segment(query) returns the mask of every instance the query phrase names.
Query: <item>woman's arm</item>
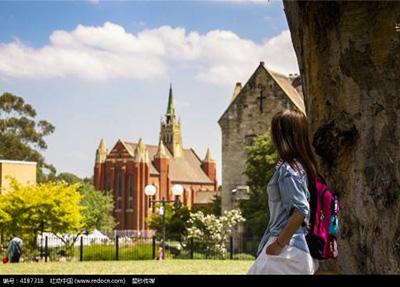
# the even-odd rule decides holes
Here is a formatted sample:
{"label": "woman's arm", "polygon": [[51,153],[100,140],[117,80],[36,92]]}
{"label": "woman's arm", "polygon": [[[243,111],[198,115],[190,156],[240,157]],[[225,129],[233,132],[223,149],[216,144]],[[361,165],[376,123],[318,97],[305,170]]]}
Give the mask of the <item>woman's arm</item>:
{"label": "woman's arm", "polygon": [[268,246],[266,250],[266,254],[271,255],[278,255],[281,251],[283,247],[287,244],[292,237],[296,230],[301,226],[303,222],[305,217],[304,216],[300,211],[295,208],[292,214],[289,219],[287,224],[278,237],[275,242]]}

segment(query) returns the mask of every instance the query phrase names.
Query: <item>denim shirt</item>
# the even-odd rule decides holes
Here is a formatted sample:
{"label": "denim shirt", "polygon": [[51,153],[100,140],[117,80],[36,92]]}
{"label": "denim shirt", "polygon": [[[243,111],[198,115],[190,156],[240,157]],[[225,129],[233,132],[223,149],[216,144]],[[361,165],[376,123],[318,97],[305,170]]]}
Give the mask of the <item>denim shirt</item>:
{"label": "denim shirt", "polygon": [[258,247],[257,256],[260,254],[268,240],[272,236],[278,236],[285,227],[286,226],[294,208],[295,208],[305,216],[304,224],[295,232],[290,240],[289,239],[288,245],[296,247],[308,253],[309,251],[307,243],[305,239],[306,231],[309,223],[310,211],[309,204],[310,194],[307,187],[307,176],[305,170],[297,160],[296,162],[300,170],[296,171],[286,162],[277,165],[275,172],[267,186],[270,216],[269,223]]}

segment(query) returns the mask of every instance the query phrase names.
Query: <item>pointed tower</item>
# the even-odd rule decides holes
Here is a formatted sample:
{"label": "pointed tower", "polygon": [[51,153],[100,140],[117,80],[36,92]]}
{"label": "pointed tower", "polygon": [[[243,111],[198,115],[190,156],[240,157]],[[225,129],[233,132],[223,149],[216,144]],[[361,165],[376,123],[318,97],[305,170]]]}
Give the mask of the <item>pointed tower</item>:
{"label": "pointed tower", "polygon": [[211,152],[209,147],[207,150],[206,156],[202,162],[201,166],[203,170],[207,175],[214,183],[214,187],[216,191],[217,187],[216,172],[216,162],[213,158]]}
{"label": "pointed tower", "polygon": [[178,158],[183,157],[183,150],[182,141],[181,126],[180,121],[177,121],[176,118],[174,103],[173,98],[172,85],[170,85],[168,102],[167,111],[165,117],[165,121],[161,120],[160,139],[166,146],[172,154],[174,158]]}
{"label": "pointed tower", "polygon": [[149,158],[148,151],[142,139],[140,138],[138,143],[135,149],[134,154],[134,161],[137,162],[142,162],[147,163],[149,162]]}
{"label": "pointed tower", "polygon": [[165,147],[162,141],[160,140],[157,152],[155,155],[155,158],[164,158],[168,159],[169,157],[165,149]]}
{"label": "pointed tower", "polygon": [[96,151],[96,163],[103,163],[105,160],[107,156],[108,152],[108,150],[105,143],[104,139],[102,138],[99,145],[98,149]]}
{"label": "pointed tower", "polygon": [[170,199],[169,198],[169,188],[170,184],[169,179],[169,157],[162,141],[160,140],[157,152],[154,157],[154,165],[158,171],[159,173],[159,194],[160,198]]}
{"label": "pointed tower", "polygon": [[166,115],[166,123],[170,123],[174,121],[176,116],[175,113],[174,103],[173,99],[172,84],[170,84],[169,94],[167,110]]}
{"label": "pointed tower", "polygon": [[146,218],[148,210],[147,199],[144,192],[144,189],[147,184],[149,184],[150,172],[149,159],[149,155],[148,150],[142,139],[140,138],[134,152],[134,170],[136,185],[135,189],[136,197],[137,202],[134,205],[134,209],[136,208],[137,212],[134,218],[135,223],[134,225],[136,230],[145,230],[146,228],[145,218]]}
{"label": "pointed tower", "polygon": [[107,157],[108,153],[108,151],[107,147],[103,138],[102,138],[100,142],[99,146],[96,151],[95,165],[94,172],[93,183],[97,190],[104,190],[105,188],[104,184],[105,168],[105,161]]}

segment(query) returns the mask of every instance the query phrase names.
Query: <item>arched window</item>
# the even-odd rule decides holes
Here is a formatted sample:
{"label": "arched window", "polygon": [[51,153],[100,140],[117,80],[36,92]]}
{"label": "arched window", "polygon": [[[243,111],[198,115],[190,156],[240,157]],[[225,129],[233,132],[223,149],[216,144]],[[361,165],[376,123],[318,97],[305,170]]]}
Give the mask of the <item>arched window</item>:
{"label": "arched window", "polygon": [[122,207],[122,174],[120,169],[118,169],[117,172],[117,186],[116,203],[116,207],[117,209],[121,209]]}
{"label": "arched window", "polygon": [[129,175],[129,196],[128,203],[129,209],[133,209],[134,207],[134,179],[133,175]]}

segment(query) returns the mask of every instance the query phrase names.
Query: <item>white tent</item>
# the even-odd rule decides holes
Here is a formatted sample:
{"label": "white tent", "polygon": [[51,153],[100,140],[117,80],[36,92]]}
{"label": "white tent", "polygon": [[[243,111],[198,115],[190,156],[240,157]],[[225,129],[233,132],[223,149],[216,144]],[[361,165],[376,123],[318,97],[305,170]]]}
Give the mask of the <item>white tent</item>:
{"label": "white tent", "polygon": [[[64,234],[59,237],[52,233],[44,232],[43,235],[38,235],[37,242],[38,246],[45,246],[45,241],[47,236],[47,247],[60,247],[65,246],[64,241],[69,241],[74,239],[77,236],[74,234]],[[99,231],[95,229],[93,232],[88,235],[80,234],[74,244],[76,246],[80,246],[81,242],[81,236],[83,245],[106,244],[112,243],[109,237],[108,237]],[[61,237],[65,240],[63,241],[60,237]]]}

